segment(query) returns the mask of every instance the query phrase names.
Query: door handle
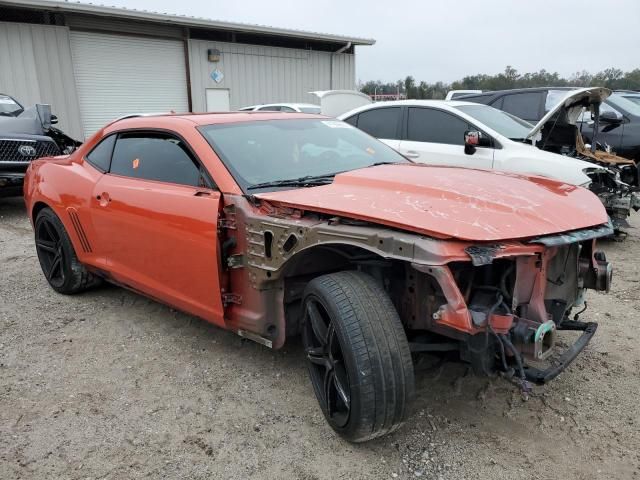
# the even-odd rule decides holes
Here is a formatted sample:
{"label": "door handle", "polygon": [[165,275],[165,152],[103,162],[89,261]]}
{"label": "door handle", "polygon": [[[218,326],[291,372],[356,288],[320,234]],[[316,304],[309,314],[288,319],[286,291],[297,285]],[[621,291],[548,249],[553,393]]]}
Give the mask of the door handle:
{"label": "door handle", "polygon": [[194,193],[194,196],[202,197],[205,196],[210,196],[211,194],[211,192],[207,191],[198,191]]}
{"label": "door handle", "polygon": [[419,158],[420,154],[418,152],[414,151],[407,151],[404,155],[409,158]]}

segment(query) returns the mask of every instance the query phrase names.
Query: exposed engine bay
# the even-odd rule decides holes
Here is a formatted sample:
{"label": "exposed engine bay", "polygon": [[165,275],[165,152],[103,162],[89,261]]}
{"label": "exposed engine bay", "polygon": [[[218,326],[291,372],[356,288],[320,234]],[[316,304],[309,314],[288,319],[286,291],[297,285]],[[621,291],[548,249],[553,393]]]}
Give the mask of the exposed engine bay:
{"label": "exposed engine bay", "polygon": [[[234,219],[234,241],[223,243],[222,262],[230,267],[231,283],[252,285],[242,292],[243,306],[231,312],[228,321],[240,331],[260,331],[258,325],[267,324],[282,337],[268,340],[273,347],[284,343],[284,335],[298,334],[302,291],[308,279],[325,272],[356,268],[377,279],[389,295],[399,314],[408,336],[412,353],[455,352],[479,374],[501,371],[526,393],[532,383],[544,383],[556,377],[576,358],[595,333],[598,324],[580,322],[574,310],[586,310],[584,295],[587,289],[607,291],[611,285],[612,269],[603,252],[596,250],[596,239],[613,234],[610,224],[522,241],[506,241],[493,244],[435,240],[354,220],[283,210],[267,220],[237,205],[225,207],[225,214]],[[557,333],[563,330],[577,330],[583,333],[572,346],[560,354],[556,345]],[[277,307],[284,290],[284,313]],[[268,330],[256,338],[269,337]]]}
{"label": "exposed engine bay", "polygon": [[616,229],[629,226],[626,219],[634,211],[640,210],[640,180],[638,168],[633,161],[616,155],[610,151],[609,147],[599,144],[596,137],[593,145],[586,146],[577,124],[577,120],[585,108],[591,113],[597,128],[599,113],[599,106],[603,98],[597,95],[579,97],[575,102],[558,109],[544,124],[534,142],[535,146],[543,150],[568,156],[593,163],[595,167],[584,172],[592,181],[588,188],[600,198],[608,212]]}

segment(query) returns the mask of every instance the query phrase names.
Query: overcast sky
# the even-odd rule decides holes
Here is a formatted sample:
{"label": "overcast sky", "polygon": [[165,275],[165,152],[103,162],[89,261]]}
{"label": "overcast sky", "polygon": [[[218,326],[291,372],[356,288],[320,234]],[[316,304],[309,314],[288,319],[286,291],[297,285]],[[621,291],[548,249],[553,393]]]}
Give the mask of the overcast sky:
{"label": "overcast sky", "polygon": [[542,68],[566,76],[581,70],[595,72],[608,67],[616,67],[626,71],[640,67],[640,0],[547,0],[529,1],[507,0],[419,1],[368,0],[364,1],[342,0],[238,0],[232,1],[184,0],[104,0],[105,4],[204,17],[214,19],[299,29],[376,39],[375,46],[357,48],[357,79],[390,81],[412,75],[418,80],[448,82],[476,73],[498,73],[510,64],[520,72],[538,71]]}

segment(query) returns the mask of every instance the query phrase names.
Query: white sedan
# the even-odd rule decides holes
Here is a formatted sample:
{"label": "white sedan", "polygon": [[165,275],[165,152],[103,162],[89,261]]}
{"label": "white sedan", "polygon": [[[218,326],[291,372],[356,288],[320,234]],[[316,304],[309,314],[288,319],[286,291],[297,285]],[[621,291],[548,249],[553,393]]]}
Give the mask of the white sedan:
{"label": "white sedan", "polygon": [[[588,185],[593,180],[584,172],[599,167],[584,160],[545,151],[534,146],[541,125],[534,126],[514,116],[489,106],[463,101],[421,100],[406,100],[376,103],[357,108],[337,117],[377,138],[414,161],[434,165],[446,165],[499,170],[517,173],[538,175],[552,178],[576,185]],[[477,134],[478,143],[471,146],[464,145],[468,132]]]}
{"label": "white sedan", "polygon": [[276,103],[272,104],[263,104],[244,107],[239,109],[239,111],[270,111],[293,112],[317,114],[321,114],[321,107],[318,105],[303,103]]}

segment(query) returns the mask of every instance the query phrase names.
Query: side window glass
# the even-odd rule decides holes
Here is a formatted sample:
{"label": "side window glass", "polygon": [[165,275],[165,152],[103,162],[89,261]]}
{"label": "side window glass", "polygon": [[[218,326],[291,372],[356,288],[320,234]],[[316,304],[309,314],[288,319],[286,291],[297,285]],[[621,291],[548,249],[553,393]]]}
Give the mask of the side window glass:
{"label": "side window glass", "polygon": [[426,108],[409,108],[407,139],[411,141],[425,142],[458,145],[464,145],[464,135],[465,131],[470,129],[468,123],[452,114],[438,110]]}
{"label": "side window glass", "polygon": [[282,106],[280,110],[284,112],[295,112],[297,111],[292,108],[287,106]]}
{"label": "side window glass", "polygon": [[567,90],[548,90],[545,101],[545,114],[549,111],[560,102],[560,100],[566,96],[570,92]]}
{"label": "side window glass", "polygon": [[493,107],[500,110],[504,110],[503,107],[504,97],[500,97],[494,102],[490,105]]}
{"label": "side window glass", "polygon": [[262,107],[257,110],[259,111],[281,111],[281,107],[279,106],[265,106],[267,107]]}
{"label": "side window glass", "polygon": [[357,124],[358,115],[354,115],[344,120],[345,122],[350,124],[355,127]]}
{"label": "side window glass", "polygon": [[86,157],[90,164],[91,164],[103,172],[108,172],[116,138],[117,135],[111,135],[100,142]]}
{"label": "side window glass", "polygon": [[543,96],[547,93],[542,91],[540,92],[531,92],[511,94],[504,96],[503,104],[501,109],[524,120],[531,121],[537,121],[541,118],[540,109],[543,100]]}
{"label": "side window glass", "polygon": [[361,112],[358,117],[357,127],[374,137],[385,139],[398,139],[397,130],[400,121],[401,111],[401,107],[391,107],[387,108],[379,108]]}
{"label": "side window glass", "polygon": [[[586,107],[583,112],[578,119],[578,122],[593,122],[591,111]],[[600,115],[605,112],[609,111],[610,112],[614,112],[618,117],[623,115],[618,111],[606,103],[600,103]]]}
{"label": "side window glass", "polygon": [[170,135],[159,133],[136,133],[120,134],[115,145],[110,172],[114,174],[135,178],[172,183],[197,187],[204,186],[199,166],[182,141]]}

